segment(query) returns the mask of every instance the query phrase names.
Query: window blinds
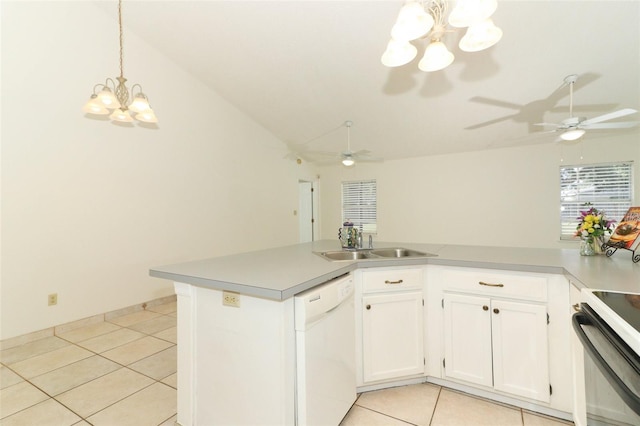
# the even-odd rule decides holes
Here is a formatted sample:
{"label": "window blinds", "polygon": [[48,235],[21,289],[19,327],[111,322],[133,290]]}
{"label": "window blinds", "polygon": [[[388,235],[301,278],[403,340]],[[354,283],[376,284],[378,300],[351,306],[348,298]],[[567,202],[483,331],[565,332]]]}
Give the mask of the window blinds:
{"label": "window blinds", "polygon": [[364,180],[362,181],[354,181],[342,182],[342,219],[343,223],[348,220],[354,224],[361,232],[368,233],[377,233],[377,186],[375,180]]}
{"label": "window blinds", "polygon": [[619,222],[632,204],[633,192],[633,163],[629,162],[618,163],[569,166],[560,166],[561,225],[561,239],[570,239],[574,237],[578,223],[579,211],[586,209],[584,203],[590,203],[599,211],[603,211],[609,219],[613,219]]}

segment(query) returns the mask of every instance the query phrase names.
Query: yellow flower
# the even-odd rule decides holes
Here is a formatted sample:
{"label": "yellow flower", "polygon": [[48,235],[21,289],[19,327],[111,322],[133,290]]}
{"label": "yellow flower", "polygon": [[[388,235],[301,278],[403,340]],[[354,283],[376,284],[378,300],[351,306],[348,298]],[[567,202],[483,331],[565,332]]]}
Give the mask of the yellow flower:
{"label": "yellow flower", "polygon": [[593,233],[595,230],[592,228],[590,228],[586,231],[588,231],[588,233]]}
{"label": "yellow flower", "polygon": [[584,221],[587,222],[593,222],[594,220],[594,216],[592,215],[587,215],[586,217],[585,215]]}

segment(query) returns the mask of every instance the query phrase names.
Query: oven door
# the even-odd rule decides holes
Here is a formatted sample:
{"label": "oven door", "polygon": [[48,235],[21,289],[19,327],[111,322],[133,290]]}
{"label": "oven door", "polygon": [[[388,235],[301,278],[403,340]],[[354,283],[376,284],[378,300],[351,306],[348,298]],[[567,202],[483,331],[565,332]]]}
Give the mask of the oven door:
{"label": "oven door", "polygon": [[574,314],[572,321],[575,332],[581,342],[584,352],[584,362],[585,394],[587,425],[640,425],[640,358],[593,310],[588,304],[582,303],[580,312]]}

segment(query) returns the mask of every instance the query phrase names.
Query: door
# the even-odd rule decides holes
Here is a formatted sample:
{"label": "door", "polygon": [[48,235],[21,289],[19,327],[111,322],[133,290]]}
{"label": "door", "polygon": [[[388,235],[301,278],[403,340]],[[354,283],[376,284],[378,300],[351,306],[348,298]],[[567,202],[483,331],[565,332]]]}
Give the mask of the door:
{"label": "door", "polygon": [[547,318],[546,306],[527,303],[498,300],[492,300],[491,306],[494,376],[494,388],[500,391],[549,403],[550,397],[549,380]]}
{"label": "door", "polygon": [[299,181],[299,206],[298,210],[299,228],[299,242],[301,243],[314,241],[315,237],[315,196],[313,182],[307,181]]}
{"label": "door", "polygon": [[452,378],[490,387],[493,385],[491,336],[490,298],[455,294],[446,294],[443,302],[444,316],[445,376]]}
{"label": "door", "polygon": [[422,291],[393,293],[363,296],[363,328],[362,332],[363,346],[363,374],[364,382],[369,382],[424,374],[423,315]]}

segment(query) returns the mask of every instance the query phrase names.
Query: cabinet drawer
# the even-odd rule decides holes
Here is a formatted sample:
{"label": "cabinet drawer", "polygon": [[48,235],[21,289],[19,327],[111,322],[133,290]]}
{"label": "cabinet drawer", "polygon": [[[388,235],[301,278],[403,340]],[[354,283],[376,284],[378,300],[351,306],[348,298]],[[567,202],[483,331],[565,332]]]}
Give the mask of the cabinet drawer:
{"label": "cabinet drawer", "polygon": [[539,301],[547,301],[547,277],[545,276],[528,273],[508,272],[492,270],[472,269],[448,269],[443,271],[442,277],[445,290],[465,292],[488,295]]}
{"label": "cabinet drawer", "polygon": [[363,281],[363,292],[394,291],[399,291],[407,289],[421,289],[423,282],[423,274],[421,269],[384,269],[386,270],[366,271],[362,273]]}

